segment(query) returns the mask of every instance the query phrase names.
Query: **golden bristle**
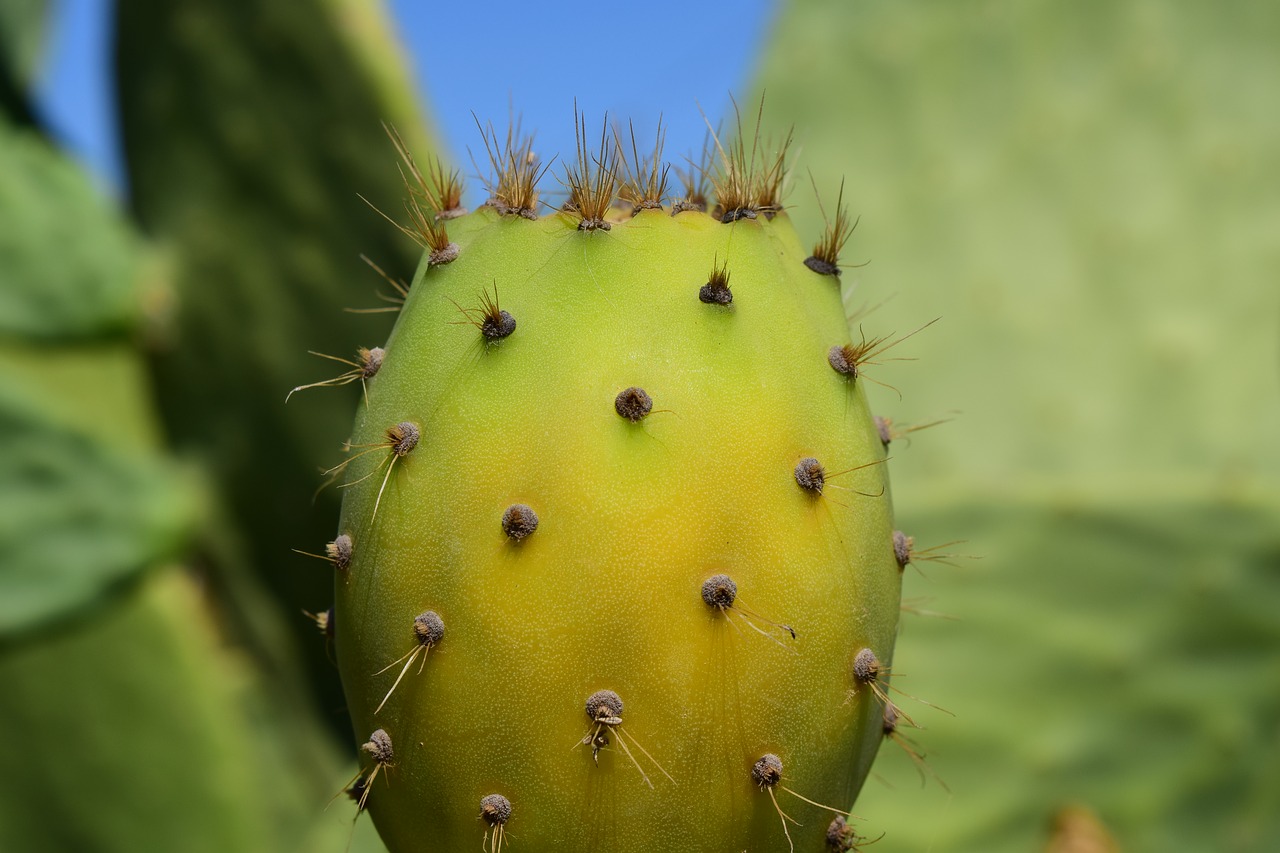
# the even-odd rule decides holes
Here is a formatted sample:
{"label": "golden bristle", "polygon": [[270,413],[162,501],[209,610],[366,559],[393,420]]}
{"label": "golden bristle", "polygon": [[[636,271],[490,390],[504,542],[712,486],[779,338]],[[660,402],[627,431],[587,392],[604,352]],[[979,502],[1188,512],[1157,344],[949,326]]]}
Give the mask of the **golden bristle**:
{"label": "golden bristle", "polygon": [[[455,218],[465,213],[461,205],[463,189],[462,174],[458,169],[447,170],[439,156],[433,156],[428,165],[428,174],[424,175],[398,131],[390,124],[384,122],[384,128],[394,145],[403,162],[402,177],[411,194],[427,205],[438,220]],[[409,169],[409,176],[404,176],[404,168]]]}
{"label": "golden bristle", "polygon": [[606,117],[602,130],[598,156],[593,157],[588,153],[585,116],[580,116],[575,100],[574,111],[577,148],[575,162],[566,167],[564,180],[569,196],[564,209],[579,216],[578,229],[583,231],[610,230],[610,225],[606,219],[613,202],[618,174],[617,148],[609,145]]}
{"label": "golden bristle", "polygon": [[533,150],[533,137],[522,135],[518,119],[509,123],[505,141],[500,143],[492,124],[483,127],[473,113],[473,118],[483,137],[490,166],[490,176],[483,180],[490,197],[485,203],[504,215],[516,215],[529,219],[537,219],[538,185],[550,164],[539,166],[539,161]]}
{"label": "golden bristle", "polygon": [[455,169],[446,170],[440,157],[433,157],[428,167],[430,184],[432,191],[431,202],[437,218],[442,220],[453,219],[465,214],[466,210],[462,206],[463,183],[461,170]]}
{"label": "golden bristle", "polygon": [[683,188],[683,196],[674,202],[672,209],[673,215],[686,210],[708,211],[708,180],[711,172],[714,149],[713,143],[714,139],[713,131],[708,129],[697,163],[690,157],[686,158],[688,169],[677,167],[676,171]]}
{"label": "golden bristle", "polygon": [[[741,120],[737,116],[738,133],[726,152],[717,135],[713,136],[718,158],[717,167],[709,174],[716,197],[716,215],[721,221],[730,222],[745,218],[755,218],[756,214],[752,206],[754,196],[749,164],[741,131]],[[736,102],[734,108],[737,115]]]}
{"label": "golden bristle", "polygon": [[814,247],[812,255],[804,263],[812,270],[820,274],[839,276],[841,271],[839,265],[839,255],[859,222],[856,219],[850,222],[847,208],[843,205],[843,196],[844,182],[842,178],[838,196],[836,214],[834,220],[828,218],[815,182],[814,189],[825,224],[824,231]]}
{"label": "golden bristle", "polygon": [[615,139],[621,163],[627,175],[618,191],[618,197],[631,205],[634,213],[649,209],[662,209],[662,199],[666,196],[670,165],[661,161],[665,138],[665,130],[660,116],[652,153],[642,158],[639,153],[633,124],[629,121],[631,160],[627,159],[625,147],[615,127]]}
{"label": "golden bristle", "polygon": [[410,222],[406,225],[394,220],[362,196],[366,203],[403,233],[423,248],[430,250],[434,263],[446,263],[456,257],[457,247],[450,243],[446,227],[437,217],[433,208],[433,200],[436,194],[417,165],[405,142],[393,126],[384,123],[384,127],[402,161],[399,168],[403,183],[408,194],[403,202]]}
{"label": "golden bristle", "polygon": [[756,183],[754,205],[757,211],[770,219],[783,209],[782,200],[789,183],[790,171],[787,165],[787,156],[793,142],[795,128],[790,128],[783,143],[777,152],[770,166],[759,177]]}
{"label": "golden bristle", "polygon": [[[726,149],[716,132],[712,134],[719,162],[711,177],[716,196],[716,207],[713,214],[723,222],[734,222],[741,219],[755,219],[760,211],[758,207],[762,186],[773,183],[768,177],[775,171],[782,175],[785,150],[768,172],[759,172],[757,163],[764,104],[763,95],[759,105],[749,155],[742,127],[741,115],[736,100],[730,98],[734,108],[736,134]],[[774,194],[780,191],[781,181],[779,177]]]}

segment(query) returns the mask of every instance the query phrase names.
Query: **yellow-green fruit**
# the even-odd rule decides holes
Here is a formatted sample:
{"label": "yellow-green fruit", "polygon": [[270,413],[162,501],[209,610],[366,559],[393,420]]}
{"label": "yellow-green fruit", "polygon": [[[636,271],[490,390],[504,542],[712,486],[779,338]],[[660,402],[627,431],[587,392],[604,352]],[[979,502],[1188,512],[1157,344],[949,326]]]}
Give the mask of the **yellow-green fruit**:
{"label": "yellow-green fruit", "polygon": [[[366,746],[367,808],[391,851],[473,851],[483,843],[516,851],[786,851],[782,810],[799,822],[786,826],[797,850],[824,851],[834,813],[849,811],[882,739],[884,687],[898,620],[900,588],[884,450],[856,371],[839,371],[830,348],[850,343],[838,276],[815,273],[785,213],[726,222],[695,210],[650,209],[588,231],[567,211],[532,220],[487,207],[448,224],[459,257],[420,269],[356,418],[340,529],[351,545],[336,583],[336,650],[358,744],[381,729],[393,749]],[[858,680],[854,660],[867,648],[879,663],[879,679]]]}

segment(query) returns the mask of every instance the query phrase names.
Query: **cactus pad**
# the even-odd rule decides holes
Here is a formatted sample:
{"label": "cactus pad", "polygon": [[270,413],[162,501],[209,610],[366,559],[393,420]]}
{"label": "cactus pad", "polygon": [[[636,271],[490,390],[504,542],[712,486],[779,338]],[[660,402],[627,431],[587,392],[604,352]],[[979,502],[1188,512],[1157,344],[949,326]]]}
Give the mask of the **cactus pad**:
{"label": "cactus pad", "polygon": [[[899,608],[900,580],[883,444],[857,373],[831,370],[829,349],[851,345],[837,274],[815,272],[785,212],[737,196],[732,218],[679,205],[600,213],[600,197],[613,194],[605,154],[571,169],[569,204],[536,219],[500,199],[466,216],[432,223],[432,239],[459,247],[450,264],[422,264],[360,409],[345,461],[333,471],[345,495],[339,533],[351,543],[347,568],[336,574],[336,651],[358,743],[377,731],[395,741],[395,759],[366,764],[365,804],[391,850],[600,850],[623,851],[824,848],[832,811],[847,816],[883,737],[883,692],[854,675],[860,649],[891,661]],[[762,755],[778,764],[778,797],[757,778]],[[439,629],[426,638],[421,620],[430,613]]]}

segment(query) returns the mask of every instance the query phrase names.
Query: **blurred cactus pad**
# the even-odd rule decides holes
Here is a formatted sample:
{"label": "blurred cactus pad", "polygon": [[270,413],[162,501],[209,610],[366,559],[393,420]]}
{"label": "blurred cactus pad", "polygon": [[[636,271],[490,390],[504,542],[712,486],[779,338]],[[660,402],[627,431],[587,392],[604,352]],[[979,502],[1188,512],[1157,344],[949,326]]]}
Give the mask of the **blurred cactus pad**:
{"label": "blurred cactus pad", "polygon": [[[795,0],[784,5],[759,76],[774,131],[801,127],[804,155],[821,187],[844,175],[851,209],[862,215],[851,259],[862,263],[859,302],[890,299],[872,318],[889,328],[909,328],[924,304],[943,319],[911,345],[918,364],[890,364],[876,377],[910,390],[883,411],[907,424],[954,417],[893,454],[899,525],[925,543],[968,539],[962,572],[926,566],[927,578],[908,578],[903,600],[959,621],[905,616],[898,649],[904,689],[919,688],[954,712],[912,735],[950,790],[912,785],[915,770],[898,751],[887,751],[857,805],[887,831],[876,850],[1028,850],[1046,844],[1056,816],[1072,806],[1087,806],[1125,850],[1262,850],[1280,846],[1280,737],[1280,622],[1270,615],[1280,611],[1280,255],[1272,235],[1280,222],[1280,113],[1270,107],[1270,81],[1280,79],[1280,9],[1270,3],[1212,7],[1180,2],[956,2],[913,4]],[[821,221],[797,199],[793,216],[802,232]]]}
{"label": "blurred cactus pad", "polygon": [[[414,247],[360,202],[361,195],[385,210],[397,209],[400,183],[394,160],[387,157],[383,121],[394,122],[419,150],[429,149],[428,134],[380,4],[322,0],[282,3],[206,0],[176,4],[155,0],[118,0],[116,57],[121,121],[134,214],[170,264],[175,294],[169,321],[152,339],[150,360],[162,415],[177,447],[205,461],[218,487],[228,531],[283,609],[320,608],[328,595],[326,579],[290,558],[290,550],[325,533],[324,518],[338,507],[331,492],[316,494],[319,465],[348,434],[345,418],[304,395],[283,406],[286,390],[323,369],[311,351],[345,353],[388,334],[386,315],[351,315],[342,309],[371,304],[380,281],[359,258],[363,253],[397,276],[410,276],[417,260]],[[323,648],[309,643],[309,628],[299,620],[288,629],[326,706],[341,706]]]}
{"label": "blurred cactus pad", "polygon": [[[535,223],[484,209],[448,226],[460,266],[427,268],[420,248],[358,198],[401,219],[403,188],[383,121],[425,167],[441,152],[380,3],[357,0],[119,0],[113,5],[116,94],[129,188],[113,203],[52,139],[33,96],[52,3],[0,2],[0,551],[0,702],[2,850],[376,851],[382,843],[342,790],[347,778],[392,838],[417,830],[379,815],[378,799],[432,802],[443,827],[419,849],[546,851],[540,805],[580,835],[600,811],[572,811],[586,783],[620,826],[654,826],[644,807],[671,805],[669,850],[706,831],[687,817],[703,800],[691,744],[701,736],[735,788],[707,808],[748,821],[705,849],[787,850],[775,797],[798,851],[824,851],[832,814],[783,790],[841,809],[858,804],[833,848],[881,835],[874,851],[1273,850],[1280,842],[1280,298],[1280,110],[1280,7],[1273,3],[795,0],[781,3],[744,106],[765,95],[764,141],[796,137],[780,217],[726,225],[705,214],[641,212],[609,234],[578,234],[555,186],[573,152],[542,179],[551,201]],[[770,420],[760,454],[815,440],[796,425],[832,423],[824,382],[845,393],[850,423],[830,472],[887,454],[893,460],[830,481],[874,496],[891,466],[894,503],[832,488],[814,503],[786,465],[779,484],[740,490],[755,523],[692,542],[669,474],[697,433],[718,475],[689,477],[695,496],[724,488],[724,441],[745,445],[761,413],[699,421],[700,405],[730,411],[732,389],[771,376],[746,399],[776,392],[781,365],[692,348],[717,324],[729,336],[785,280],[777,321],[818,326],[825,345],[902,335],[941,315],[851,385],[820,348],[806,398]],[[721,567],[767,637],[697,596],[726,549],[758,546],[764,529],[791,531],[814,563],[826,538],[803,540],[796,510],[833,521],[845,542],[871,542],[879,605],[902,593],[903,616],[852,617],[825,640],[802,621],[821,611],[810,589]],[[717,660],[766,665],[742,678],[784,677],[798,702],[780,740],[733,755],[702,707],[665,703],[671,677],[717,629],[737,654],[698,660],[687,677],[713,685]],[[540,658],[561,639],[535,620],[518,686],[496,664],[475,691],[512,690],[513,707],[473,716],[446,682],[495,653],[523,607],[589,613],[601,635],[576,670]],[[868,776],[867,706],[846,696],[861,637],[892,649],[893,684],[955,713],[900,702],[922,730],[901,722]],[[584,425],[507,449],[481,401],[509,394],[540,417],[538,376],[507,386],[498,373],[534,350],[557,380],[541,405]],[[613,336],[554,348],[540,309],[581,317],[590,303],[636,313],[644,290],[665,295],[671,330],[609,325]],[[546,790],[479,785],[481,772],[516,767],[492,721],[514,719],[548,743]],[[832,219],[838,186],[857,229],[841,253],[840,281],[792,268],[827,227],[807,173]],[[626,508],[599,497],[615,482],[652,544],[661,518],[677,517],[646,557],[589,539],[592,500],[616,529]],[[420,427],[418,446],[392,465],[388,445],[354,461],[339,480],[370,479],[312,497],[346,442],[405,446],[401,422]],[[425,778],[449,738],[478,745],[462,791]],[[398,345],[470,347],[452,380],[442,364],[396,365]],[[393,336],[394,314],[347,314],[395,291],[360,255],[406,286],[412,307]],[[600,557],[569,556],[587,590],[536,581],[569,541]],[[315,558],[351,524],[347,583]],[[435,581],[418,601],[368,543]],[[485,344],[486,294],[516,325],[498,345]],[[443,544],[451,541],[480,587],[445,582]],[[452,403],[392,406],[380,382],[408,401],[419,378]],[[413,500],[451,502],[458,514],[407,525]],[[737,385],[686,372],[674,392],[660,380],[699,357]],[[680,227],[692,233],[678,252],[625,254]],[[608,452],[631,463],[569,476],[573,458]],[[914,537],[917,559],[898,576],[892,530]],[[573,296],[548,278],[588,269],[604,271]],[[670,636],[637,618],[652,605],[689,630]],[[674,586],[642,586],[641,577],[702,561]],[[553,301],[517,288],[536,260]],[[345,647],[341,618],[324,622],[328,605],[360,616]],[[865,413],[878,415],[891,447],[878,452]],[[487,443],[485,458],[467,456],[469,428]],[[343,386],[285,394],[354,371]],[[441,710],[398,729],[418,702]],[[520,231],[524,257],[505,257],[505,238]],[[465,33],[483,62],[485,22]],[[616,583],[605,571],[624,556],[633,570]],[[809,783],[842,777],[834,799]],[[395,580],[396,607],[373,612]],[[728,288],[709,287],[727,258]],[[785,257],[788,273],[755,278]],[[768,709],[768,691],[739,705]],[[464,269],[486,258],[487,279]]]}

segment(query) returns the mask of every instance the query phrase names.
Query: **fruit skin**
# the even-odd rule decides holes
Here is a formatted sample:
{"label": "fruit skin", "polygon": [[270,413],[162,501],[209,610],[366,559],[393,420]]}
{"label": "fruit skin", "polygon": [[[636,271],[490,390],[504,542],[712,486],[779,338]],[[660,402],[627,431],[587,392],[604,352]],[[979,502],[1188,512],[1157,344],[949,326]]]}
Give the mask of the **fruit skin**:
{"label": "fruit skin", "polygon": [[[838,473],[886,458],[860,382],[847,380],[826,363],[829,346],[849,341],[838,279],[805,268],[805,252],[785,215],[724,224],[703,213],[648,211],[589,235],[566,213],[529,221],[484,208],[448,226],[461,256],[448,266],[421,267],[357,419],[339,532],[353,536],[352,565],[336,579],[337,656],[358,745],[382,727],[394,741],[396,760],[372,791],[367,805],[389,849],[471,850],[483,837],[480,798],[498,792],[513,804],[507,844],[519,850],[775,850],[787,843],[773,802],[752,782],[751,767],[766,752],[782,758],[782,785],[841,810],[851,807],[881,740],[881,704],[851,680],[852,658],[865,646],[891,661],[901,588],[885,465]],[[583,702],[600,689],[616,690],[625,704],[621,729],[654,757],[633,750],[653,789],[614,742],[594,762],[590,746],[573,747],[593,730]],[[413,618],[428,608],[440,613],[449,631],[374,715],[401,667],[375,674],[413,650]],[[822,849],[830,816],[777,788],[780,806],[804,825],[790,827],[798,849]],[[497,302],[519,323],[513,335],[493,345],[460,312],[496,289]],[[735,296],[731,307],[703,304],[698,297],[716,258],[728,260]],[[730,575],[739,588],[734,607],[722,612],[703,603],[700,586],[717,572]],[[513,504],[528,504],[540,518],[536,532],[517,544],[503,532],[502,515]],[[633,424],[614,411],[617,394],[634,385],[653,397],[653,411]],[[386,428],[405,421],[421,426],[422,439],[413,451],[391,462]],[[826,465],[826,491],[817,496],[797,486],[793,468],[810,455]],[[794,628],[795,640],[766,619]]]}

